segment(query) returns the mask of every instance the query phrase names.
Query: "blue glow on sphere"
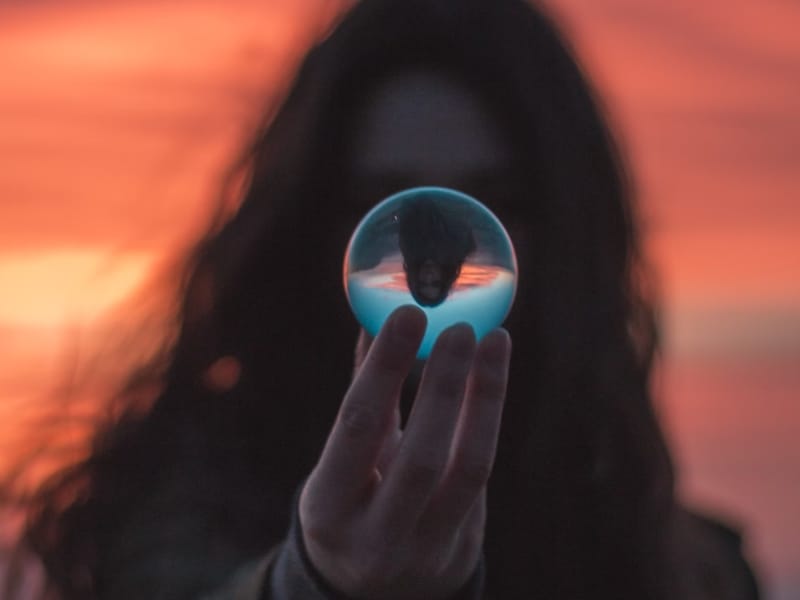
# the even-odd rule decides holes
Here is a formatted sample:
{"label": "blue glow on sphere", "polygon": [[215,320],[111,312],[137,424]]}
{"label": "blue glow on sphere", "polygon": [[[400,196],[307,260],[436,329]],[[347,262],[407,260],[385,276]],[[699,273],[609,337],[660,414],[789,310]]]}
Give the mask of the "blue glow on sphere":
{"label": "blue glow on sphere", "polygon": [[358,321],[370,335],[375,336],[389,315],[400,306],[413,303],[425,312],[428,320],[427,328],[417,356],[426,359],[436,339],[443,330],[459,322],[470,323],[478,340],[503,322],[512,305],[517,285],[517,263],[512,243],[504,227],[491,211],[475,199],[455,190],[438,187],[421,187],[403,191],[386,198],[367,213],[351,236],[344,259],[343,278],[348,301]]}

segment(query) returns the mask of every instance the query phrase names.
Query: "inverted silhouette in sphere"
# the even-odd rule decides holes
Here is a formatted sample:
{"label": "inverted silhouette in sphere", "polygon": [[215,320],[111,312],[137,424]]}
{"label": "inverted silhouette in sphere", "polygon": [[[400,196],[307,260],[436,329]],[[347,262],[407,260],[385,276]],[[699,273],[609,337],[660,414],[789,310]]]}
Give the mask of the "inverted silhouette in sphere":
{"label": "inverted silhouette in sphere", "polygon": [[403,267],[406,274],[409,290],[416,302],[422,306],[433,307],[437,306],[445,300],[459,275],[464,261],[476,247],[471,227],[459,216],[442,210],[433,199],[426,197],[418,197],[407,200],[398,215],[399,246],[403,257]]}

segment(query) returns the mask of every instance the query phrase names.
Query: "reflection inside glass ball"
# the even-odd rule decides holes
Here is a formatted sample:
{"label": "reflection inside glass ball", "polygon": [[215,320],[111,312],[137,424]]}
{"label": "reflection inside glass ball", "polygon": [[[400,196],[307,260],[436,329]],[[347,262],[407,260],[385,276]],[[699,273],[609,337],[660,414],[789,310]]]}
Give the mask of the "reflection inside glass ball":
{"label": "reflection inside glass ball", "polygon": [[439,334],[448,327],[461,321],[471,324],[478,339],[502,323],[510,309],[516,288],[517,269],[514,251],[509,237],[499,220],[480,202],[460,192],[444,188],[424,187],[410,189],[391,196],[377,205],[362,219],[350,239],[344,261],[344,284],[349,303],[357,319],[369,334],[376,335],[386,318],[398,307],[405,304],[416,304],[427,314],[428,326],[418,354],[418,358],[426,358]]}

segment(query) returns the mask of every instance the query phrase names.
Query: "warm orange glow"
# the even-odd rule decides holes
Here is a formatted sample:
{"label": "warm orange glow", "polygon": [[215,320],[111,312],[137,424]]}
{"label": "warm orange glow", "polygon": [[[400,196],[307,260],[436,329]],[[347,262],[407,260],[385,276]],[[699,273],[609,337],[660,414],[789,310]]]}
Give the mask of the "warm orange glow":
{"label": "warm orange glow", "polygon": [[[498,277],[499,273],[508,271],[499,267],[489,265],[469,264],[464,264],[457,279],[451,287],[451,292],[463,291],[475,287],[488,285]],[[380,283],[373,286],[396,291],[408,292],[408,285],[406,275],[403,269],[402,263],[386,261],[382,263],[372,271],[389,275],[390,279],[380,279]]]}
{"label": "warm orange glow", "polygon": [[454,291],[464,290],[470,288],[484,286],[488,285],[496,279],[500,273],[505,272],[509,270],[490,265],[468,264],[464,264],[460,273],[453,287]]}
{"label": "warm orange glow", "polygon": [[[800,581],[800,488],[795,482],[800,466],[798,378],[800,359],[800,168],[799,5],[791,2],[676,2],[669,0],[546,0],[563,24],[601,95],[635,174],[649,253],[660,271],[665,310],[666,361],[659,378],[664,415],[685,475],[681,488],[690,499],[722,509],[751,526],[759,563],[775,591],[794,598],[790,581]],[[227,165],[312,38],[321,36],[344,0],[254,0],[159,2],[74,0],[0,3],[0,438],[1,470],[39,441],[22,420],[47,408],[56,388],[114,333],[127,332],[150,304],[124,302],[150,278],[150,272],[203,230]],[[110,365],[87,397],[70,405],[76,415],[90,414],[106,384],[122,374]],[[223,389],[237,380],[234,358],[209,371],[209,384]],[[466,264],[455,289],[486,283],[490,269]],[[59,438],[77,456],[88,427],[62,429]],[[158,343],[157,326],[139,336],[153,346]]]}
{"label": "warm orange glow", "polygon": [[5,288],[0,306],[0,322],[13,323],[19,327],[59,327],[68,322],[100,314],[120,302],[135,290],[153,266],[154,258],[151,252],[111,253],[105,249],[68,249],[0,255],[0,281],[10,282]]}

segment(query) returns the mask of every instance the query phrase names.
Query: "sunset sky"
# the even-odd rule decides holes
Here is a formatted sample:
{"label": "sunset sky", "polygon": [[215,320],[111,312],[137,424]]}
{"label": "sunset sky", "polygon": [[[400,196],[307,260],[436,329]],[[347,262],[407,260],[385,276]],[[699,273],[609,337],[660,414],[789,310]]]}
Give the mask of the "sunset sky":
{"label": "sunset sky", "polygon": [[[694,503],[715,509],[747,528],[747,545],[775,600],[800,598],[800,268],[800,4],[786,0],[548,0],[599,92],[629,159],[636,180],[648,249],[660,275],[667,349],[657,388],[659,405],[681,469],[683,494]],[[111,0],[3,0],[0,4],[0,291],[0,435],[13,437],[15,408],[53,388],[74,334],[87,343],[127,313],[111,310],[147,279],[149,273],[201,231],[224,168],[310,43],[322,35],[343,2],[336,0]]]}

